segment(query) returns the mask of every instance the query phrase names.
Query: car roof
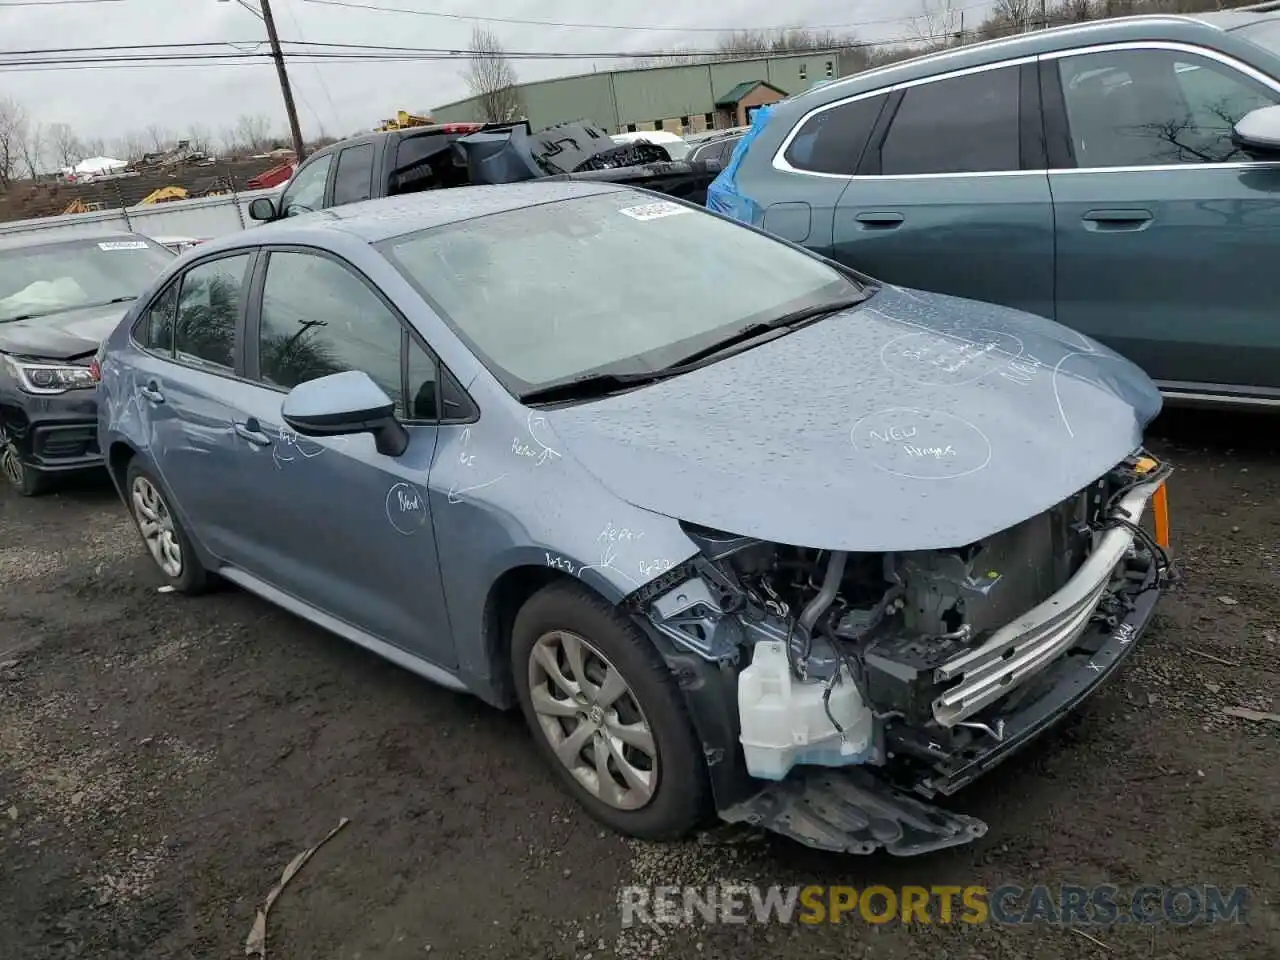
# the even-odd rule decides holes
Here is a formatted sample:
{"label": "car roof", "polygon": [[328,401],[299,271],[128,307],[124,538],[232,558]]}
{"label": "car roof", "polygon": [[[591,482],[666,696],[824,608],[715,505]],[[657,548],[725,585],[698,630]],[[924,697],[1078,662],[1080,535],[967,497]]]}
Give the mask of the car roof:
{"label": "car roof", "polygon": [[948,72],[1073,48],[1084,42],[1091,44],[1146,40],[1202,40],[1207,33],[1219,33],[1267,17],[1260,14],[1237,13],[1240,22],[1225,23],[1221,15],[1139,15],[1058,26],[931,53],[864,71],[811,88],[786,99],[784,104],[802,104],[807,108],[864,92]]}
{"label": "car roof", "polygon": [[306,238],[317,239],[320,234],[331,231],[351,234],[371,244],[406,234],[490,215],[564,200],[630,190],[625,185],[544,179],[522,183],[444,188],[338,206],[250,228],[201,245],[202,252],[253,244],[299,242]]}
{"label": "car roof", "polygon": [[150,240],[150,238],[126,231],[103,229],[68,232],[53,230],[46,233],[34,234],[26,233],[10,235],[0,233],[0,252],[17,249],[27,249],[73,242],[87,242],[128,239]]}

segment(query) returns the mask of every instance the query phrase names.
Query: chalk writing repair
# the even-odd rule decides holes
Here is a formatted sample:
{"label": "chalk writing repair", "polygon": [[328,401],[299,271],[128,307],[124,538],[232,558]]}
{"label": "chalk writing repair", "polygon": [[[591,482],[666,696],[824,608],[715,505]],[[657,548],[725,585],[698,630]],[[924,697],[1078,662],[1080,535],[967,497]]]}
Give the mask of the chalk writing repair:
{"label": "chalk writing repair", "polygon": [[398,482],[391,487],[386,496],[385,508],[388,521],[397,532],[403,535],[413,535],[425,526],[428,516],[428,510],[425,496],[415,485],[405,482]]}

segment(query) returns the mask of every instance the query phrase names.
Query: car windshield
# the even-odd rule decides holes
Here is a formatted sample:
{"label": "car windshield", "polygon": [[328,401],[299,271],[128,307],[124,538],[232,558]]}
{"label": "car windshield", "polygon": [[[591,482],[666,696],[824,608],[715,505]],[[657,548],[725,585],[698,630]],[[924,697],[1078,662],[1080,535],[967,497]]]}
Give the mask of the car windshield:
{"label": "car windshield", "polygon": [[619,191],[503,212],[399,237],[380,245],[383,252],[514,395],[598,373],[633,373],[660,370],[753,324],[862,294],[857,281],[817,258],[737,224],[684,205],[641,194]]}
{"label": "car windshield", "polygon": [[127,236],[117,239],[99,238],[0,250],[0,322],[41,316],[79,307],[107,304],[138,296],[154,277],[172,261],[174,253],[140,238]]}

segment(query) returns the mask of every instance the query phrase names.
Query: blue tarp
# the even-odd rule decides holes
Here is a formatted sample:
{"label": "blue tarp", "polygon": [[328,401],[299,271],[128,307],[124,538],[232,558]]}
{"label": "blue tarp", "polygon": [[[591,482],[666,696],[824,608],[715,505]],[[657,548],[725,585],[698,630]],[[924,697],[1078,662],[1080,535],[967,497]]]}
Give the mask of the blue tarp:
{"label": "blue tarp", "polygon": [[750,129],[739,140],[729,162],[708,188],[706,205],[709,209],[743,222],[759,226],[763,219],[763,211],[757,203],[740,192],[736,182],[737,173],[742,160],[753,141],[768,123],[772,110],[772,104],[756,109]]}

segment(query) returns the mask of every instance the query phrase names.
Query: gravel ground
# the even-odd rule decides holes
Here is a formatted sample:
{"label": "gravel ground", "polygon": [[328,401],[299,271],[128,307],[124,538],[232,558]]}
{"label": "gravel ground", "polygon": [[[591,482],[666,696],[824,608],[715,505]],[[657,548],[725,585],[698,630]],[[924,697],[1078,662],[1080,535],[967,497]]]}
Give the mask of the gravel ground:
{"label": "gravel ground", "polygon": [[[34,502],[0,497],[0,957],[215,958],[241,956],[254,913],[288,861],[349,817],[349,824],[318,851],[270,912],[270,958],[544,957],[1049,958],[1274,958],[1280,954],[1280,723],[1231,717],[1224,707],[1280,713],[1280,435],[1274,419],[1180,413],[1158,423],[1153,447],[1180,467],[1171,486],[1175,541],[1186,582],[1166,600],[1152,632],[1116,680],[1060,730],[955,800],[993,826],[982,842],[925,858],[844,858],[817,854],[781,840],[718,831],[680,845],[640,845],[603,833],[559,792],[532,752],[519,718],[441,690],[233,589],[195,600],[157,592],[158,579],[109,485],[86,481]],[[1250,886],[1247,924],[1090,928],[1094,942],[1060,926],[868,925],[727,925],[678,929],[620,926],[616,891],[627,884],[718,883],[889,885],[1085,883]]]}

